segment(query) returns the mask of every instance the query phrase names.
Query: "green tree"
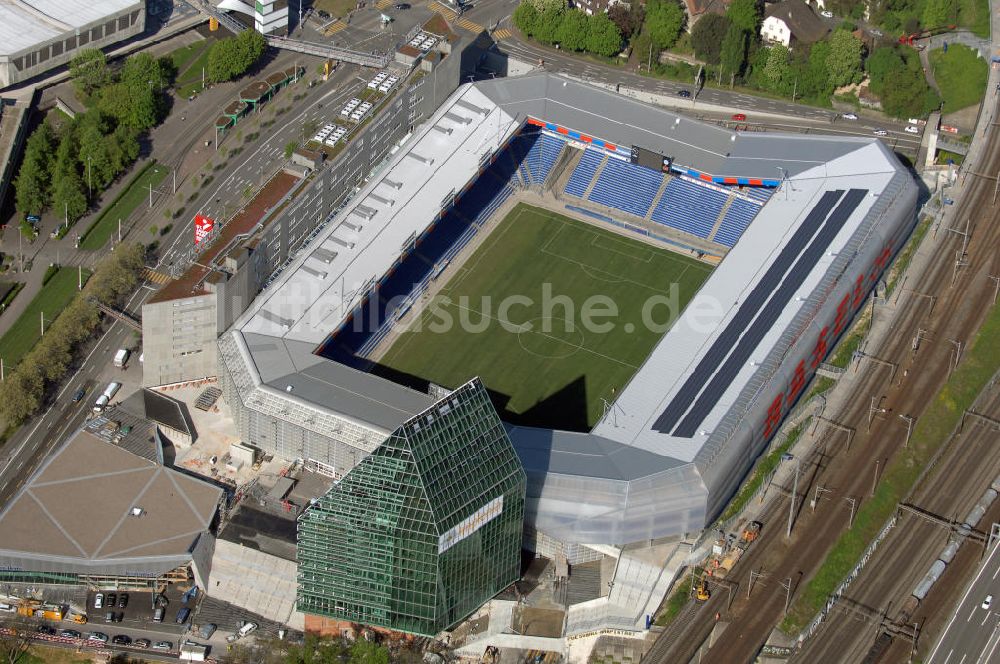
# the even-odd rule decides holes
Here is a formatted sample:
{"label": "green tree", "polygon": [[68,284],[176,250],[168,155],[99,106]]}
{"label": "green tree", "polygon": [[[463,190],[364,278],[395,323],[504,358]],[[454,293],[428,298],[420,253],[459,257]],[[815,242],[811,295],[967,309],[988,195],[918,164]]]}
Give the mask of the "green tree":
{"label": "green tree", "polygon": [[816,100],[828,99],[833,91],[833,86],[830,82],[830,77],[827,67],[827,60],[830,54],[831,48],[829,41],[824,40],[813,44],[810,49],[807,59],[797,71],[799,82],[798,87],[802,96]]}
{"label": "green tree", "polygon": [[709,13],[703,16],[695,23],[691,33],[691,43],[697,58],[712,64],[719,64],[722,43],[728,32],[730,25],[729,19],[723,15]]}
{"label": "green tree", "polygon": [[532,4],[539,14],[549,11],[556,11],[561,12],[567,8],[566,0],[528,0],[529,3]]}
{"label": "green tree", "polygon": [[720,52],[720,64],[723,74],[732,77],[739,76],[742,72],[746,61],[747,47],[749,40],[747,32],[735,24],[731,24],[722,42]]}
{"label": "green tree", "polygon": [[50,185],[50,168],[54,161],[54,149],[56,138],[54,131],[48,122],[43,122],[31,134],[25,144],[24,155],[15,183],[15,204],[19,212],[27,214],[39,214],[48,206],[51,194]]}
{"label": "green tree", "polygon": [[768,48],[768,54],[763,74],[768,89],[774,92],[782,92],[788,85],[788,80],[791,73],[791,68],[789,60],[789,49],[781,44],[777,44]]}
{"label": "green tree", "polygon": [[958,7],[957,0],[925,0],[922,16],[922,25],[928,28],[934,28],[948,25],[954,23],[956,19]]}
{"label": "green tree", "polygon": [[536,32],[539,19],[539,12],[531,1],[523,0],[513,12],[512,19],[516,27],[527,36],[532,37]]}
{"label": "green tree", "polygon": [[18,211],[24,214],[39,214],[44,210],[48,202],[48,190],[47,186],[48,172],[37,162],[25,160],[22,164],[15,180],[15,204]]}
{"label": "green tree", "polygon": [[834,32],[828,41],[829,45],[829,52],[826,62],[831,86],[839,87],[860,81],[862,58],[862,41],[849,32],[839,30]]}
{"label": "green tree", "polygon": [[389,654],[388,649],[383,646],[361,639],[357,639],[352,645],[350,651],[350,664],[389,664]]}
{"label": "green tree", "polygon": [[264,52],[266,45],[266,40],[262,35],[254,30],[245,30],[236,36],[223,39],[216,42],[210,47],[207,58],[207,75],[214,82],[220,82],[235,79],[248,71]]}
{"label": "green tree", "polygon": [[42,373],[37,365],[31,361],[29,357],[25,357],[18,365],[14,371],[7,374],[4,381],[0,383],[0,417],[9,426],[17,426],[33,415],[39,408],[44,392],[44,385]]}
{"label": "green tree", "polygon": [[730,21],[741,29],[747,32],[752,36],[756,36],[759,32],[761,17],[760,3],[756,0],[733,0],[727,10],[726,14]]}
{"label": "green tree", "polygon": [[87,212],[88,204],[85,186],[78,172],[73,168],[62,172],[58,178],[53,181],[52,192],[52,203],[53,209],[57,216],[64,215],[69,223],[73,223]]}
{"label": "green tree", "polygon": [[556,41],[556,34],[567,10],[558,8],[554,6],[550,6],[543,11],[539,13],[534,35],[535,38],[546,43],[551,43]]}
{"label": "green tree", "polygon": [[298,147],[298,142],[294,141],[291,141],[285,144],[284,151],[284,155],[286,159],[290,159]]}
{"label": "green tree", "polygon": [[588,16],[582,12],[573,10],[565,12],[555,34],[555,39],[563,48],[574,51],[580,51],[586,49],[589,24]]}
{"label": "green tree", "polygon": [[82,96],[88,97],[95,91],[110,83],[112,76],[108,68],[105,54],[99,49],[83,49],[70,62],[69,70],[75,87]]}
{"label": "green tree", "polygon": [[586,41],[586,50],[603,56],[610,57],[618,54],[622,47],[622,37],[616,25],[603,12],[588,17]]}
{"label": "green tree", "polygon": [[630,39],[635,36],[642,26],[645,18],[645,8],[637,2],[630,3],[632,4],[618,3],[610,5],[607,12],[609,18],[618,28],[624,39]]}
{"label": "green tree", "polygon": [[112,253],[103,259],[88,282],[86,289],[89,294],[108,306],[119,306],[126,296],[132,293],[138,281],[139,274],[143,271],[145,251],[141,244],[119,244]]}
{"label": "green tree", "polygon": [[646,13],[645,26],[655,47],[661,49],[672,47],[677,40],[685,22],[685,12],[675,0],[648,0],[646,7]]}
{"label": "green tree", "polygon": [[905,64],[896,47],[884,47],[875,49],[867,59],[865,64],[870,80],[870,88],[877,96],[883,92],[885,83],[893,74],[905,68]]}

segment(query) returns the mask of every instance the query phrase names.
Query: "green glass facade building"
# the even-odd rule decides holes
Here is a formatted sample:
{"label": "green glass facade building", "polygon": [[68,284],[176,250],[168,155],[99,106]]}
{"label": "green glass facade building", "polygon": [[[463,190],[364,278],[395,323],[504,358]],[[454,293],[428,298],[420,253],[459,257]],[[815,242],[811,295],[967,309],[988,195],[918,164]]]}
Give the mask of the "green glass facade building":
{"label": "green glass facade building", "polygon": [[519,578],[526,475],[484,387],[476,379],[458,389],[427,410],[407,421],[300,517],[298,528],[298,609],[305,613],[430,636],[451,627]]}

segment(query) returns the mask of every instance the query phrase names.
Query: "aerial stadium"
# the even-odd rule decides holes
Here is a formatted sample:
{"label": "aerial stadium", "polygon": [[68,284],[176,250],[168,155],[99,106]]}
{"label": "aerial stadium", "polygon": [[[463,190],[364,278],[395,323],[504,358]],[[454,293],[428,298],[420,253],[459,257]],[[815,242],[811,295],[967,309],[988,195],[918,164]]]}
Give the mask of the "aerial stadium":
{"label": "aerial stadium", "polygon": [[[344,483],[360,468],[369,491],[380,477],[391,488],[399,459],[450,478],[490,473],[489,458],[509,441],[525,475],[521,480],[506,470],[429,509],[438,557],[473,538],[479,554],[490,549],[488,524],[509,533],[507,509],[522,510],[527,548],[576,561],[606,547],[696,533],[717,517],[912,229],[918,189],[911,176],[879,140],[853,137],[748,133],[710,125],[588,85],[544,72],[462,85],[323,226],[219,341],[220,383],[245,441],[273,454],[302,461]],[[323,594],[323,550],[300,544],[300,607]],[[413,623],[386,614],[385,605],[404,613],[402,598],[386,598],[379,610],[332,602],[316,612],[393,626]],[[468,598],[436,597],[416,632],[432,634],[468,612]],[[300,537],[334,536],[337,506],[322,501],[300,522]],[[386,452],[419,433],[429,427],[448,456],[424,451]],[[477,584],[481,602],[510,582],[508,565]],[[351,507],[354,523],[385,522],[375,500]],[[408,511],[401,505],[390,528],[398,539]],[[481,412],[486,396],[496,413]],[[498,442],[494,416],[504,422]]]}

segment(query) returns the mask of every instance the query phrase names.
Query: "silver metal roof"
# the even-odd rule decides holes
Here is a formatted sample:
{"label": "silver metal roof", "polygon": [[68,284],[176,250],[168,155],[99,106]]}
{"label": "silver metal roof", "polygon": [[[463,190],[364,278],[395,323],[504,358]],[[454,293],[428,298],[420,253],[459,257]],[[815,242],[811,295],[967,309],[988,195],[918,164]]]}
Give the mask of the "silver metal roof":
{"label": "silver metal roof", "polygon": [[0,49],[5,54],[14,54],[62,35],[71,36],[76,29],[103,19],[130,8],[143,9],[143,3],[136,0],[18,0],[14,2],[7,0],[0,2]]}

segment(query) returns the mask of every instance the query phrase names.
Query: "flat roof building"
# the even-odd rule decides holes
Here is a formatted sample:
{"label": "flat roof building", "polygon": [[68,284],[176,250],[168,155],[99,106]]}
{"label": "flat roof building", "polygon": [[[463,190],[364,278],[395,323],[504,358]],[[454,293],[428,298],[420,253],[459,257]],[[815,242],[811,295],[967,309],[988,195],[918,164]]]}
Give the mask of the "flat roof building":
{"label": "flat roof building", "polygon": [[7,87],[39,75],[66,64],[83,49],[100,48],[122,41],[143,32],[145,25],[146,11],[145,0],[20,0],[0,3],[0,87]]}
{"label": "flat roof building", "polygon": [[25,483],[0,514],[0,580],[71,583],[83,577],[134,579],[137,583],[153,581],[191,563],[194,550],[213,537],[209,531],[222,497],[222,489],[162,465],[159,461],[145,456],[143,441],[153,436],[153,427],[109,426],[106,418],[97,418],[64,442]]}

